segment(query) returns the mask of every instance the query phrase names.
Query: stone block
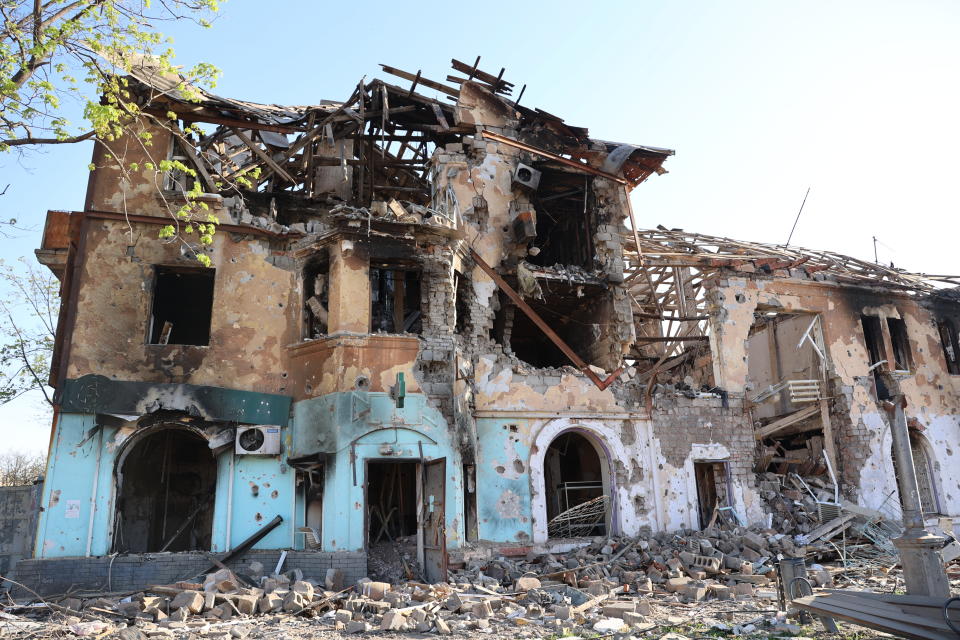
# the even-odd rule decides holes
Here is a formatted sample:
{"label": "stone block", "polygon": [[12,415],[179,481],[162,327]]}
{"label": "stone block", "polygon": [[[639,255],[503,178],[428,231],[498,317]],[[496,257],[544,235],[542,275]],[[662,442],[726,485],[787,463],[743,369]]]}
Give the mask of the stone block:
{"label": "stone block", "polygon": [[283,611],[290,613],[295,613],[301,611],[304,607],[304,599],[301,593],[292,590],[287,592],[283,599]]}
{"label": "stone block", "polygon": [[688,577],[677,577],[675,578],[670,578],[666,580],[665,585],[666,590],[670,592],[678,592],[686,585],[692,581],[692,579]]}
{"label": "stone block", "polygon": [[185,608],[191,613],[197,614],[202,611],[205,601],[204,595],[198,591],[192,590],[186,590],[175,596],[170,606],[173,609]]}
{"label": "stone block", "polygon": [[314,586],[310,583],[302,580],[293,583],[291,586],[291,590],[301,595],[303,599],[308,602],[312,600],[314,595]]}
{"label": "stone block", "polygon": [[279,611],[283,605],[283,598],[279,595],[275,593],[268,593],[261,597],[258,602],[258,610],[261,614]]}
{"label": "stone block", "polygon": [[534,577],[529,577],[525,576],[517,579],[514,586],[515,591],[524,592],[533,589],[538,589],[542,586],[540,580]]}
{"label": "stone block", "polygon": [[612,602],[604,603],[602,607],[602,615],[609,618],[617,618],[624,619],[624,613],[636,613],[636,604],[632,601],[622,601],[620,602]]}
{"label": "stone block", "polygon": [[472,613],[475,618],[480,619],[487,619],[493,615],[493,611],[489,602],[485,601],[481,601],[479,602],[475,602],[472,607]]}
{"label": "stone block", "polygon": [[324,583],[327,590],[334,591],[341,591],[344,587],[344,574],[342,570],[333,568],[327,569]]}
{"label": "stone block", "polygon": [[372,628],[370,624],[362,620],[352,620],[347,623],[345,629],[346,633],[354,634],[355,633],[364,633],[370,631]]}
{"label": "stone block", "polygon": [[258,607],[258,597],[254,595],[236,595],[233,599],[238,612],[245,615],[253,615]]}
{"label": "stone block", "polygon": [[645,616],[635,612],[625,611],[622,617],[623,621],[628,625],[632,627],[646,622]]}
{"label": "stone block", "polygon": [[402,613],[392,610],[384,614],[379,627],[381,631],[388,631],[399,630],[404,627],[406,620]]}

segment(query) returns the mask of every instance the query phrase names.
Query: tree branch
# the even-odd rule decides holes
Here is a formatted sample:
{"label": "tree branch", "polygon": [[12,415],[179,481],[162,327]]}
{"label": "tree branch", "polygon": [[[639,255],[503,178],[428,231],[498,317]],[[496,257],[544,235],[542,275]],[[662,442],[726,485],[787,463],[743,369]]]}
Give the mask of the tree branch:
{"label": "tree branch", "polygon": [[65,138],[38,138],[30,136],[24,138],[4,140],[0,140],[0,145],[6,145],[10,147],[37,144],[70,144],[84,141],[94,136],[96,132],[92,130],[82,134]]}

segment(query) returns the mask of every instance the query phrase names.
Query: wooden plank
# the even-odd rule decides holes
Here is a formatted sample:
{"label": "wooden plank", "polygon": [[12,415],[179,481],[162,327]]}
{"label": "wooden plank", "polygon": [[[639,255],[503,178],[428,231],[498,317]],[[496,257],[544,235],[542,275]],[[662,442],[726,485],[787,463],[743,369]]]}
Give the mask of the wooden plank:
{"label": "wooden plank", "polygon": [[858,611],[832,605],[824,602],[824,596],[812,596],[792,600],[793,605],[816,614],[827,616],[888,633],[892,633],[913,640],[956,640],[956,636],[939,633],[935,631],[923,628],[882,617],[864,614]]}
{"label": "wooden plank", "polygon": [[291,184],[295,185],[299,182],[292,177],[282,168],[264,151],[240,130],[236,128],[232,128],[233,133],[279,176]]}
{"label": "wooden plank", "polygon": [[633,186],[630,181],[622,177],[595,168],[589,165],[561,156],[495,133],[484,129],[483,134],[484,139],[488,139],[505,144],[536,154],[564,165],[572,167],[584,172],[603,177],[624,185]]}
{"label": "wooden plank", "polygon": [[905,613],[900,606],[882,601],[859,597],[851,594],[833,593],[823,597],[835,606],[846,608],[853,611],[861,611],[882,617],[886,617],[903,622],[911,622],[915,624],[939,631],[952,632],[943,619],[940,611],[932,608],[929,610],[935,617]]}
{"label": "wooden plank", "polygon": [[459,98],[459,91],[440,83],[428,79],[419,74],[414,74],[382,64],[380,66],[385,72],[410,81],[416,81],[421,85],[428,87],[455,98]]}
{"label": "wooden plank", "polygon": [[190,108],[174,103],[169,103],[161,107],[147,107],[143,111],[165,118],[169,110],[181,116],[185,120],[196,122],[204,122],[223,125],[230,127],[242,127],[247,129],[262,130],[285,134],[302,133],[302,127],[298,127],[267,124],[255,121],[249,121],[237,118],[229,118],[210,113],[201,108]]}
{"label": "wooden plank", "polygon": [[817,413],[820,409],[817,405],[812,405],[777,420],[755,431],[755,439],[760,440],[789,426],[807,418]]}
{"label": "wooden plank", "polygon": [[856,514],[849,513],[838,517],[823,524],[807,534],[803,536],[807,543],[816,541],[822,538],[829,539],[844,529],[850,526],[851,522],[856,516]]}
{"label": "wooden plank", "polygon": [[829,401],[825,398],[820,398],[819,405],[824,436],[824,445],[833,473],[839,473],[839,467],[836,455],[834,438],[831,420],[829,414]]}

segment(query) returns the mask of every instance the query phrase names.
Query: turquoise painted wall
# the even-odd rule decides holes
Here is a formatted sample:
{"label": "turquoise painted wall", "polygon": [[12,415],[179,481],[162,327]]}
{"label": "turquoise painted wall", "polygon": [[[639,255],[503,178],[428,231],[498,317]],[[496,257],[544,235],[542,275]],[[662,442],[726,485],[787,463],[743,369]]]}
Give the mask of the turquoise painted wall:
{"label": "turquoise painted wall", "polygon": [[87,554],[102,555],[106,553],[106,534],[109,530],[109,516],[105,508],[112,493],[112,478],[113,454],[104,448],[104,443],[112,439],[117,431],[105,428],[88,439],[88,433],[94,426],[94,416],[78,414],[61,414],[55,428],[45,479],[34,556],[43,557],[82,556]]}
{"label": "turquoise painted wall", "polygon": [[[36,557],[101,556],[110,553],[115,498],[114,469],[123,446],[115,441],[118,429],[105,426],[86,439],[95,424],[94,416],[87,414],[60,414],[54,433],[44,488],[35,552]],[[296,509],[295,471],[281,458],[274,456],[234,456],[230,449],[217,457],[217,482],[212,533],[212,551],[224,551],[241,542],[279,514],[285,521],[256,545],[257,549],[294,548],[294,528],[302,524],[302,508]],[[284,429],[285,449],[289,449],[291,441],[290,429]]]}
{"label": "turquoise painted wall", "polygon": [[[521,471],[514,469],[511,460],[520,459],[528,468],[530,457],[529,428],[525,420],[513,418],[476,418],[476,426],[479,445],[476,460],[476,471],[478,535],[482,541],[528,543],[532,540],[531,503],[531,487],[528,469]],[[516,430],[511,430],[511,425],[516,425]]]}
{"label": "turquoise painted wall", "polygon": [[440,412],[428,404],[426,396],[419,394],[407,395],[404,408],[397,408],[394,400],[386,393],[358,392],[343,392],[294,403],[294,441],[291,457],[321,452],[326,454],[322,536],[324,551],[359,550],[365,547],[365,503],[364,490],[366,462],[376,460],[393,460],[446,459],[446,504],[447,547],[456,548],[464,541],[462,463],[458,445],[453,441],[450,429]]}

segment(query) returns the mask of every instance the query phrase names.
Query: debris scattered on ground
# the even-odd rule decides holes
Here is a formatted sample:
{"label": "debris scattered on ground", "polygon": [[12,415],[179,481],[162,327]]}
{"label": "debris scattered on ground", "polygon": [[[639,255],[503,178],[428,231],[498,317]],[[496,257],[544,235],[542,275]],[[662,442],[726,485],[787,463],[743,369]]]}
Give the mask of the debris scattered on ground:
{"label": "debris scattered on ground", "polygon": [[[447,583],[430,584],[401,576],[389,582],[365,578],[354,585],[344,585],[341,572],[331,569],[322,576],[304,576],[299,569],[267,576],[257,562],[245,576],[224,568],[193,581],[154,586],[137,593],[76,596],[9,606],[0,613],[0,634],[5,637],[64,636],[136,640],[203,637],[229,640],[264,636],[265,625],[359,634],[370,632],[400,632],[424,634],[505,634],[513,638],[546,635],[624,636],[654,633],[667,640],[684,638],[670,630],[696,624],[731,636],[755,633],[796,635],[802,628],[788,620],[789,603],[783,599],[778,578],[778,562],[791,558],[811,587],[831,587],[838,581],[889,593],[902,584],[892,563],[847,571],[841,565],[802,564],[808,551],[795,537],[769,530],[709,527],[701,531],[684,530],[638,538],[602,537],[553,542],[554,554],[528,550],[525,556],[506,556],[500,548],[479,544],[453,551]],[[410,539],[384,545],[372,564],[374,578],[410,575]]]}

